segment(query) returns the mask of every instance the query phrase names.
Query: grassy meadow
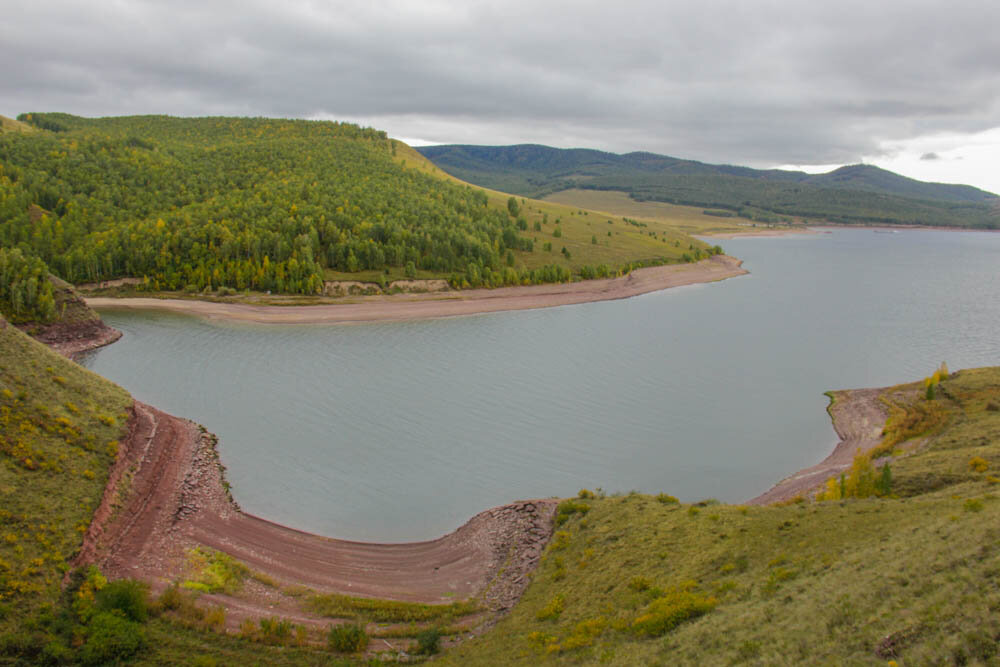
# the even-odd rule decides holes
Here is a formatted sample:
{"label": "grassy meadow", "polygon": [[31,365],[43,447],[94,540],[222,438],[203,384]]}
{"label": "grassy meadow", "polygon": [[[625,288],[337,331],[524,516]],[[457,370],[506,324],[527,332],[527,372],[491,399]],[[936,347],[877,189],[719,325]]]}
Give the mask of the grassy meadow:
{"label": "grassy meadow", "polygon": [[0,451],[0,635],[24,629],[24,620],[56,602],[61,595],[60,584],[68,563],[78,550],[84,533],[99,502],[125,425],[131,398],[124,390],[58,355],[0,319]]}
{"label": "grassy meadow", "polygon": [[[787,224],[754,223],[737,217],[726,211],[718,211],[718,215],[705,214],[706,207],[687,206],[655,201],[637,201],[623,191],[571,189],[554,193],[545,197],[544,201],[603,212],[607,215],[626,216],[645,222],[662,224],[687,234],[698,235],[717,233],[730,233],[749,232],[774,228],[788,228]],[[727,214],[733,217],[720,217]]]}

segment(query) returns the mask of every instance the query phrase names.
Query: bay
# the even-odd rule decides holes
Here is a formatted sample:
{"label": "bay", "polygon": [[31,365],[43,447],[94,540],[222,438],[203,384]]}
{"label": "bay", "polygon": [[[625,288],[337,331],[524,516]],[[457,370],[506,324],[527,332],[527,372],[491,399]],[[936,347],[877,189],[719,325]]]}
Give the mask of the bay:
{"label": "bay", "polygon": [[354,325],[257,325],[211,322],[176,314],[104,310],[102,317],[125,334],[119,342],[88,355],[83,364],[127,388],[138,399],[197,422],[220,436],[220,451],[238,502],[246,511],[297,528],[339,538],[381,541],[427,540],[452,530],[480,510],[522,498],[573,495],[581,488],[673,494],[688,502],[708,498],[737,503],[764,491],[778,480],[825,457],[837,440],[825,411],[828,389],[889,385],[928,376],[942,360],[957,368],[1000,364],[1000,234],[922,230],[877,233],[869,229],[836,229],[829,233],[722,241],[727,253],[744,259],[750,275],[710,284],[671,289],[625,300],[446,319]]}

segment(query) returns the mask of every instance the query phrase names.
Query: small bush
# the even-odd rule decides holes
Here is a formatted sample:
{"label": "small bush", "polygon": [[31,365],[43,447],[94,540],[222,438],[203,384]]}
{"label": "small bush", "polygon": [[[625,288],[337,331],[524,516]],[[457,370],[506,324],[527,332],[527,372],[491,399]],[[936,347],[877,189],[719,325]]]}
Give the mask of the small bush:
{"label": "small bush", "polygon": [[652,582],[646,577],[642,576],[638,576],[631,579],[628,584],[629,589],[636,592],[642,592],[648,590],[652,586]]}
{"label": "small bush", "polygon": [[549,601],[542,609],[537,612],[536,616],[537,620],[542,620],[557,619],[564,610],[564,597],[560,594],[558,594]]}
{"label": "small bush", "polygon": [[145,633],[139,624],[116,614],[108,612],[102,612],[95,615],[88,624],[86,641],[79,653],[80,661],[87,665],[101,665],[120,662],[131,657],[140,651],[146,644]]}
{"label": "small bush", "polygon": [[429,628],[416,635],[417,644],[416,653],[422,655],[432,655],[438,653],[440,649],[440,645],[441,633],[439,629],[435,628]]}
{"label": "small bush", "polygon": [[595,494],[591,491],[587,489],[581,489],[578,493],[578,498],[583,499],[595,499]]}
{"label": "small bush", "polygon": [[669,505],[674,504],[678,504],[679,500],[675,497],[671,495],[663,493],[659,493],[656,497],[657,501],[663,504]]}
{"label": "small bush", "polygon": [[987,471],[989,467],[989,462],[979,456],[975,456],[969,460],[969,466],[971,471],[979,473],[982,473]]}
{"label": "small bush", "polygon": [[564,501],[558,505],[556,518],[555,521],[556,525],[563,525],[572,515],[577,514],[585,515],[589,512],[590,508],[588,504],[571,499]]}
{"label": "small bush", "polygon": [[95,594],[96,608],[101,612],[120,612],[126,619],[139,623],[145,622],[148,617],[148,586],[143,582],[127,579],[109,582]]}
{"label": "small bush", "polygon": [[363,625],[359,624],[342,624],[340,625],[331,626],[328,637],[328,645],[331,650],[343,653],[355,653],[364,651],[367,647],[369,642],[369,638]]}
{"label": "small bush", "polygon": [[687,590],[673,589],[649,604],[643,614],[636,618],[632,625],[632,630],[636,635],[659,637],[686,621],[703,615],[714,609],[718,602],[714,597],[709,597]]}
{"label": "small bush", "polygon": [[237,591],[242,587],[244,579],[251,572],[247,566],[233,557],[223,553],[199,547],[188,552],[189,567],[193,571],[191,579],[181,584],[186,588],[208,593],[232,593]]}
{"label": "small bush", "polygon": [[258,640],[268,644],[279,645],[284,645],[288,642],[292,635],[293,628],[291,622],[278,618],[261,618],[259,621],[259,634],[256,636]]}

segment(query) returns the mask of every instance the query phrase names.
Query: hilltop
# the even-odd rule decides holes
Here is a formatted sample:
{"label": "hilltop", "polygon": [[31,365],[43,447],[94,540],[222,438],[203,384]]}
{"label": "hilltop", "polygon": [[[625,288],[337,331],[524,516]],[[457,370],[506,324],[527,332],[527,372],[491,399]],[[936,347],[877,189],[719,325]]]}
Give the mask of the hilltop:
{"label": "hilltop", "polygon": [[719,208],[751,220],[770,222],[800,217],[850,223],[910,224],[1000,228],[1000,196],[970,186],[920,182],[870,165],[849,165],[821,175],[773,169],[763,170],[727,165],[715,165],[639,151],[622,155],[587,149],[558,149],[539,145],[491,146],[446,145],[422,147],[417,150],[447,172],[469,182],[530,197],[540,197],[571,189],[613,190],[627,192],[632,199]]}
{"label": "hilltop", "polygon": [[14,132],[25,133],[30,133],[35,131],[33,127],[25,123],[0,115],[0,133]]}
{"label": "hilltop", "polygon": [[629,225],[622,218],[580,219],[584,212],[564,205],[528,201],[472,186],[447,175],[409,147],[376,130],[345,123],[255,118],[184,118],[145,116],[90,119],[59,113],[27,113],[18,117],[31,133],[6,132],[0,138],[0,243],[41,259],[55,275],[77,286],[129,278],[131,291],[200,293],[246,291],[322,295],[333,281],[364,281],[383,287],[397,279],[444,279],[454,287],[489,287],[560,282],[597,275],[616,275],[637,266],[694,261],[706,255],[710,246],[668,226]]}

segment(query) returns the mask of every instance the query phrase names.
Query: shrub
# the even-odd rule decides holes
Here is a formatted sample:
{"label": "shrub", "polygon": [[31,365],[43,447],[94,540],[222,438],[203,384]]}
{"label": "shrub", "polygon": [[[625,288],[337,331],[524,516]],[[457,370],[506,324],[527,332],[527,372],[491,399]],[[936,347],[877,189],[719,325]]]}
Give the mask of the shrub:
{"label": "shrub", "polygon": [[96,608],[101,612],[119,612],[127,619],[139,623],[146,622],[148,615],[148,587],[145,583],[128,579],[124,579],[108,583],[95,594]]}
{"label": "shrub", "polygon": [[632,630],[636,635],[659,637],[673,629],[685,621],[696,618],[711,611],[718,603],[714,597],[708,597],[688,590],[675,589],[665,592],[663,597],[657,599],[650,603],[643,614],[636,618],[632,625]]}
{"label": "shrub", "polygon": [[193,572],[192,578],[184,582],[183,587],[208,593],[232,593],[240,589],[246,576],[251,572],[245,564],[226,554],[198,547],[188,552],[189,567]]}
{"label": "shrub", "polygon": [[556,525],[561,525],[567,521],[573,514],[579,514],[584,515],[589,512],[590,508],[588,504],[574,500],[566,500],[559,504],[557,510],[557,514],[555,520]]}
{"label": "shrub", "polygon": [[970,470],[974,472],[981,473],[985,472],[989,469],[989,464],[986,460],[979,456],[975,456],[969,460],[969,464]]}
{"label": "shrub", "polygon": [[288,621],[276,618],[259,618],[259,627],[260,631],[257,639],[267,644],[282,645],[286,644],[292,635],[292,624]]}
{"label": "shrub", "polygon": [[675,497],[671,495],[663,493],[659,493],[656,497],[657,501],[663,504],[678,504],[679,500]]}
{"label": "shrub", "polygon": [[638,576],[631,579],[628,584],[629,589],[636,592],[642,592],[647,590],[651,587],[652,583],[647,577],[642,576]]}
{"label": "shrub", "polygon": [[101,665],[123,661],[138,653],[146,644],[145,633],[139,624],[121,616],[110,612],[101,612],[93,616],[88,626],[86,642],[79,653],[80,661],[87,665]]}
{"label": "shrub", "polygon": [[564,597],[560,594],[556,594],[543,608],[537,612],[536,617],[539,620],[546,620],[558,618],[564,610]]}
{"label": "shrub", "polygon": [[440,646],[441,633],[439,629],[435,628],[430,628],[422,631],[416,636],[417,644],[416,653],[422,655],[432,655],[438,653]]}
{"label": "shrub", "polygon": [[560,530],[555,533],[550,547],[551,551],[557,551],[562,550],[568,547],[571,540],[571,536],[569,532]]}
{"label": "shrub", "polygon": [[578,494],[578,498],[583,499],[595,499],[595,494],[591,491],[587,489],[581,489]]}
{"label": "shrub", "polygon": [[369,638],[362,624],[341,624],[331,626],[328,637],[328,645],[331,650],[343,653],[355,653],[363,651],[367,648],[369,642]]}

